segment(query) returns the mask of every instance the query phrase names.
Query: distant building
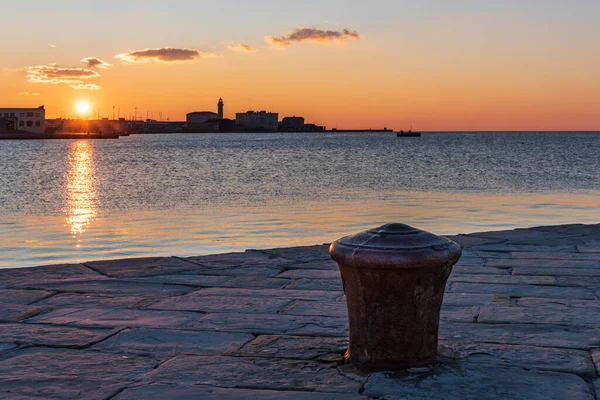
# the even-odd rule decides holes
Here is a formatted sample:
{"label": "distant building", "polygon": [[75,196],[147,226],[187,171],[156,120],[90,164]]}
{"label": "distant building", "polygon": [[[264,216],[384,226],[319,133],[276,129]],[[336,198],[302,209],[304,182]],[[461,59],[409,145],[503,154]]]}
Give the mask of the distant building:
{"label": "distant building", "polygon": [[43,105],[37,108],[0,108],[0,116],[6,120],[10,120],[14,121],[15,130],[20,131],[38,133],[45,133],[45,110]]}
{"label": "distant building", "polygon": [[186,116],[186,122],[185,131],[192,133],[201,133],[220,132],[219,121],[223,120],[224,112],[224,103],[222,98],[220,98],[217,105],[217,109],[218,113],[207,111],[196,112],[188,113]]}
{"label": "distant building", "polygon": [[284,117],[281,123],[281,130],[287,132],[304,131],[305,121],[304,117],[297,117]]}
{"label": "distant building", "polygon": [[284,117],[280,125],[280,130],[283,132],[322,132],[326,130],[325,126],[319,126],[315,124],[306,124],[304,117]]}
{"label": "distant building", "polygon": [[214,122],[219,120],[219,115],[213,112],[204,111],[202,112],[193,112],[186,115],[186,132],[201,133],[205,133],[214,132],[218,131],[218,125]]}
{"label": "distant building", "polygon": [[272,113],[264,111],[257,112],[251,111],[244,113],[236,113],[236,123],[245,127],[246,131],[266,131],[264,132],[278,131],[279,126],[278,117],[278,113]]}

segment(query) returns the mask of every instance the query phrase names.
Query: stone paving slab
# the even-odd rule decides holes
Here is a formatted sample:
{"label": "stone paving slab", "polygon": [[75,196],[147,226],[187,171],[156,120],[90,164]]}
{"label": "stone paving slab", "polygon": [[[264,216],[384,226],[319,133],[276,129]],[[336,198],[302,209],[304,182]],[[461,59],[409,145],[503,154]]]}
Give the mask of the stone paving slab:
{"label": "stone paving slab", "polygon": [[[600,269],[596,268],[561,268],[539,267],[517,267],[512,270],[512,275],[544,275],[578,277],[600,277]],[[583,282],[586,278],[581,278]]]}
{"label": "stone paving slab", "polygon": [[203,317],[203,315],[198,313],[175,311],[138,310],[124,309],[101,309],[63,308],[30,319],[28,322],[59,325],[69,325],[83,327],[103,327],[120,328],[129,327],[164,328],[182,328]]}
{"label": "stone paving slab", "polygon": [[545,259],[556,260],[571,260],[576,261],[580,260],[587,261],[600,261],[600,252],[596,253],[585,253],[581,252],[577,253],[559,253],[529,252],[510,252],[510,258],[515,259],[526,259],[541,260]]}
{"label": "stone paving slab", "polygon": [[224,389],[201,385],[191,386],[185,386],[173,384],[152,384],[150,385],[127,389],[116,396],[113,400],[146,400],[154,398],[159,399],[182,400],[195,400],[200,399],[213,400],[247,400],[251,399],[272,400],[363,400],[367,398],[356,394],[343,393],[345,394],[290,391],[251,390],[253,389]]}
{"label": "stone paving slab", "polygon": [[348,342],[348,324],[343,286],[336,264],[329,258],[327,245],[261,250],[189,258],[161,257],[6,270],[0,272],[0,398],[21,399],[57,398],[62,399],[218,398],[241,399],[485,399],[595,399],[600,380],[600,224],[534,228],[453,236],[465,249],[450,278],[441,312],[440,331],[440,356],[433,368],[391,373],[359,370],[342,359]]}
{"label": "stone paving slab", "polygon": [[600,329],[593,327],[586,327],[578,326],[574,327],[557,325],[514,324],[460,323],[441,319],[440,324],[439,338],[444,340],[453,341],[511,345],[527,345],[531,346],[588,350],[600,347]]}
{"label": "stone paving slab", "polygon": [[240,296],[218,296],[202,295],[202,293],[193,293],[188,295],[168,298],[145,307],[146,309],[163,310],[176,310],[195,311],[207,313],[239,313],[262,314],[276,314],[291,303],[292,299],[279,298]]}
{"label": "stone paving slab", "polygon": [[511,345],[503,345],[483,343],[469,343],[442,341],[439,348],[440,356],[454,361],[459,360],[474,364],[491,365],[502,367],[520,367],[526,370],[532,369],[575,374],[585,379],[592,380],[596,375],[596,369],[588,351],[557,348]]}
{"label": "stone paving slab", "polygon": [[332,291],[343,292],[343,286],[341,280],[323,279],[303,279],[296,279],[292,280],[289,284],[285,286],[285,289],[310,290]]}
{"label": "stone paving slab", "polygon": [[236,267],[250,266],[251,267],[281,267],[285,265],[293,264],[294,260],[282,257],[276,254],[269,254],[266,252],[251,250],[244,252],[201,256],[185,258],[187,260],[200,265],[208,269],[218,270],[219,269],[230,269]]}
{"label": "stone paving slab", "polygon": [[20,322],[49,310],[51,309],[46,307],[33,306],[18,304],[5,304],[0,307],[0,323],[7,322]]}
{"label": "stone paving slab", "polygon": [[335,270],[322,270],[301,269],[289,270],[282,273],[277,278],[282,278],[297,279],[301,278],[318,279],[331,279],[340,280],[341,278],[340,272]]}
{"label": "stone paving slab", "polygon": [[284,288],[292,282],[288,279],[273,278],[262,276],[238,276],[208,275],[172,274],[141,278],[135,278],[134,280],[140,282],[146,282],[168,284],[177,284],[202,288],[215,287],[245,288],[254,289],[277,289]]}
{"label": "stone paving slab", "polygon": [[150,355],[160,360],[165,360],[181,354],[196,355],[208,355],[230,353],[238,350],[246,343],[253,341],[255,336],[248,334],[221,332],[208,332],[162,329],[126,329],[96,345],[90,349],[105,352],[121,354],[145,354]]}
{"label": "stone paving slab", "polygon": [[307,290],[300,290],[280,289],[282,290],[270,289],[259,290],[253,289],[221,288],[210,288],[206,289],[202,289],[194,292],[195,295],[210,296],[227,296],[262,297],[291,299],[302,300],[322,300],[335,301],[344,296],[343,291],[329,291]]}
{"label": "stone paving slab", "polygon": [[210,356],[178,356],[161,365],[155,370],[145,376],[143,381],[161,383],[170,383],[186,385],[207,385],[226,388],[245,388],[279,390],[304,390],[340,393],[358,393],[360,384],[341,375],[333,364],[301,360],[295,360],[245,357]]}
{"label": "stone paving slab", "polygon": [[137,379],[152,370],[158,363],[150,357],[126,356],[80,350],[37,348],[28,348],[4,357],[0,361],[0,376],[2,380],[0,387],[0,393],[6,396],[14,394],[37,396],[48,398],[83,398],[83,394],[88,398],[107,398],[116,394],[119,389],[124,387],[129,380]]}
{"label": "stone paving slab", "polygon": [[583,287],[565,287],[549,286],[513,284],[499,284],[469,283],[457,282],[452,284],[450,292],[455,293],[481,293],[504,294],[513,297],[529,297],[552,298],[562,299],[566,298],[595,300],[596,298],[593,291]]}
{"label": "stone paving slab", "polygon": [[198,265],[178,258],[170,257],[154,257],[152,258],[139,258],[115,260],[88,262],[84,263],[84,265],[104,275],[111,277],[135,277],[159,275],[169,274],[187,271],[193,271],[199,269]]}
{"label": "stone paving slab", "polygon": [[81,281],[68,281],[25,285],[26,287],[47,289],[61,292],[84,293],[98,293],[128,295],[141,295],[166,296],[189,293],[194,289],[180,285],[165,285],[156,283],[134,282],[121,280],[107,279],[105,280]]}
{"label": "stone paving slab", "polygon": [[134,308],[143,305],[147,303],[156,301],[156,297],[146,296],[114,295],[90,293],[86,294],[78,293],[60,293],[44,299],[35,303],[36,306],[42,306],[54,308],[107,308],[111,309],[116,308]]}
{"label": "stone paving slab", "polygon": [[275,358],[283,358],[301,360],[315,360],[333,354],[335,354],[341,357],[346,350],[348,345],[348,338],[344,337],[312,337],[280,335],[261,335],[231,355],[243,356]]}
{"label": "stone paving slab", "polygon": [[304,263],[308,263],[322,261],[329,262],[331,261],[328,253],[330,245],[328,243],[323,245],[305,246],[261,250],[259,251],[269,255],[276,256]]}
{"label": "stone paving slab", "polygon": [[72,327],[31,324],[24,324],[12,323],[10,324],[0,324],[0,343],[10,343],[21,346],[43,346],[56,348],[58,347],[79,349],[83,349],[100,342],[115,334],[117,331],[111,328],[105,329],[84,329]]}
{"label": "stone paving slab", "polygon": [[563,400],[567,399],[590,400],[594,399],[585,381],[577,375],[548,372],[527,371],[521,368],[501,368],[490,366],[483,368],[479,365],[465,365],[461,366],[443,365],[428,374],[388,373],[384,372],[372,374],[365,386],[364,394],[376,397],[385,397],[389,399],[456,400],[474,399],[499,400],[511,399],[518,400],[545,399],[550,400]]}
{"label": "stone paving slab", "polygon": [[489,259],[486,264],[487,267],[505,268],[532,267],[563,268],[567,269],[574,268],[600,268],[600,263],[596,260],[576,260],[554,259],[545,259],[524,258],[520,259]]}
{"label": "stone paving slab", "polygon": [[16,304],[27,305],[38,301],[44,298],[51,296],[55,292],[40,290],[28,290],[6,289],[0,289],[0,304]]}
{"label": "stone paving slab", "polygon": [[60,265],[55,265],[32,268],[4,269],[0,269],[0,287],[8,288],[14,286],[22,286],[33,285],[42,283],[71,281],[101,279],[106,277],[82,265],[76,264],[62,264]]}
{"label": "stone paving slab", "polygon": [[209,314],[202,318],[193,322],[187,326],[188,329],[201,330],[212,330],[219,331],[240,332],[256,334],[282,334],[308,336],[329,336],[346,337],[348,334],[348,330],[347,318],[343,317],[303,316],[299,316],[278,314],[240,314],[228,313],[226,314]]}

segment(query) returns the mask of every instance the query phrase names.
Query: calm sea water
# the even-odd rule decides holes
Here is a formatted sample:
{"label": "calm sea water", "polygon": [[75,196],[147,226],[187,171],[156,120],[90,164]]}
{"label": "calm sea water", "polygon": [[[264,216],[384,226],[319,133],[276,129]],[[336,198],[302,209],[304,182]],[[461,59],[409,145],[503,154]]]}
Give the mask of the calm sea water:
{"label": "calm sea water", "polygon": [[391,221],[402,222],[443,234],[565,223],[600,223],[600,133],[431,133],[419,138],[402,138],[380,133],[297,134],[156,135],[134,136],[114,140],[0,141],[0,268],[126,257],[160,255],[195,255],[247,249],[330,242],[338,237]]}

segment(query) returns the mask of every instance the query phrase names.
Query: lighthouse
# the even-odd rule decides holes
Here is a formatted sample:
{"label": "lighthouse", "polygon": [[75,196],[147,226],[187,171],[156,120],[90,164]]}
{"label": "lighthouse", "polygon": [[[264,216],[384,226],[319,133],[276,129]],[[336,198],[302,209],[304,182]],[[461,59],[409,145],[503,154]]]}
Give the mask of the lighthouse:
{"label": "lighthouse", "polygon": [[220,98],[218,104],[218,118],[222,120],[224,117],[224,103],[222,98]]}

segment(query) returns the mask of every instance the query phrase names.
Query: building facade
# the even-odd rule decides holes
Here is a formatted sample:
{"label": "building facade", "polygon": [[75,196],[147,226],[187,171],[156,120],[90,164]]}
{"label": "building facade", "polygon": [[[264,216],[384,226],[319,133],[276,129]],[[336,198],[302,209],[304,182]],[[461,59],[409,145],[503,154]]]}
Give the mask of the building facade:
{"label": "building facade", "polygon": [[281,124],[281,130],[287,132],[295,132],[304,131],[305,123],[305,119],[302,117],[297,117],[283,117]]}
{"label": "building facade", "polygon": [[236,124],[244,126],[246,130],[253,131],[263,131],[267,132],[278,131],[279,126],[278,119],[278,113],[272,113],[264,111],[257,112],[253,111],[249,111],[245,113],[236,113]]}
{"label": "building facade", "polygon": [[0,108],[0,116],[6,120],[10,120],[14,121],[14,126],[16,131],[20,131],[36,133],[45,133],[45,110],[43,105],[37,108]]}
{"label": "building facade", "polygon": [[219,115],[213,112],[205,111],[201,112],[193,112],[186,115],[186,122],[185,131],[191,133],[205,133],[214,132],[218,131],[218,127]]}

